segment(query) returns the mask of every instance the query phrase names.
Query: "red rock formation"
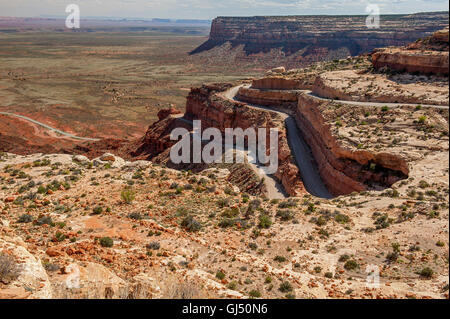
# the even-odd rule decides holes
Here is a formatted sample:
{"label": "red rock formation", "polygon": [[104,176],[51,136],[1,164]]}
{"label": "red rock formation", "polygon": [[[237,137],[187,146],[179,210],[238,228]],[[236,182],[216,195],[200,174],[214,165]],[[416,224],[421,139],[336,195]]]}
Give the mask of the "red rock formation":
{"label": "red rock formation", "polygon": [[[352,150],[342,146],[333,136],[329,126],[322,115],[320,109],[325,102],[321,102],[307,95],[301,94],[299,97],[296,120],[304,135],[305,139],[310,146],[319,168],[319,173],[330,191],[335,195],[341,195],[348,194],[355,191],[361,191],[369,189],[368,183],[377,183],[388,186],[409,174],[409,169],[406,160],[397,155],[386,153],[376,153],[365,150]],[[373,163],[382,169],[383,173],[376,173],[364,168],[371,163]]]}
{"label": "red rock formation", "polygon": [[297,92],[279,90],[275,91],[275,90],[268,91],[250,88],[240,87],[237,97],[240,101],[243,101],[252,104],[268,106],[279,106],[283,107],[292,108],[296,106],[298,99]]}
{"label": "red rock formation", "polygon": [[449,28],[435,32],[432,36],[422,40],[417,41],[404,48],[387,48],[378,50],[372,54],[372,61],[374,68],[378,69],[383,67],[387,67],[394,70],[403,71],[411,73],[417,72],[424,74],[432,74],[449,75]]}
{"label": "red rock formation", "polygon": [[270,77],[263,77],[265,78],[256,79],[252,81],[252,88],[259,89],[282,90],[291,90],[302,89],[306,86],[300,80],[294,79],[288,79],[281,77],[268,76]]}
{"label": "red rock formation", "polygon": [[270,128],[276,128],[280,131],[278,140],[279,150],[278,154],[279,160],[279,166],[275,175],[282,185],[287,193],[294,196],[306,192],[302,183],[299,171],[295,163],[288,145],[283,119],[276,113],[254,109],[243,103],[227,99],[219,94],[232,86],[231,84],[204,86],[192,89],[187,99],[186,112],[185,117],[189,119],[198,119],[202,120],[202,128],[215,127],[219,129],[224,133],[225,128],[241,128],[244,130],[250,127],[258,128],[263,127],[267,128],[268,134]]}
{"label": "red rock formation", "polygon": [[379,47],[404,45],[418,38],[426,36],[448,24],[448,13],[422,13],[411,15],[382,16],[383,28],[372,30],[367,29],[364,18],[360,16],[291,16],[219,17],[213,20],[209,40],[196,49],[191,53],[198,53],[231,41],[233,47],[243,44],[246,54],[252,54],[281,48],[287,55],[303,50],[302,55],[306,57],[317,54],[317,50],[334,51],[338,52],[342,48],[346,48],[346,54],[357,55],[365,52],[369,52],[375,48]]}
{"label": "red rock formation", "polygon": [[181,114],[181,111],[178,110],[174,108],[171,108],[167,109],[163,109],[159,111],[157,115],[159,120],[165,119],[166,117],[170,115]]}

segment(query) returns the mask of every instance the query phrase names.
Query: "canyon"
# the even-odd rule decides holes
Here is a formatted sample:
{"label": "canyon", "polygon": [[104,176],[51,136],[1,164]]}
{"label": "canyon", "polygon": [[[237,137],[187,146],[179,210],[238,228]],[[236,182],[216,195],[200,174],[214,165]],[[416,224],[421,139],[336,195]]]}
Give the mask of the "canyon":
{"label": "canyon", "polygon": [[[367,298],[372,299],[423,298],[448,299],[449,213],[449,114],[448,71],[448,30],[442,30],[411,44],[401,43],[392,57],[380,58],[380,53],[389,55],[394,48],[296,68],[278,67],[258,76],[193,86],[187,94],[185,112],[173,105],[162,108],[142,136],[129,139],[114,136],[97,140],[93,136],[74,134],[40,118],[0,115],[13,123],[2,127],[5,149],[0,155],[0,298],[16,299],[61,298],[236,298]],[[193,120],[202,120],[202,129],[215,127],[223,134],[226,128],[277,128],[279,167],[273,176],[260,176],[256,166],[248,163],[174,164],[170,158],[170,149],[177,141],[169,138],[175,127],[191,131]],[[431,60],[403,58],[411,50],[445,57]],[[379,271],[379,286],[370,288],[366,281],[369,269]],[[427,28],[436,22],[436,14],[423,14],[417,18]],[[21,141],[8,138],[11,131],[25,129]],[[412,69],[404,65],[423,66]]]}

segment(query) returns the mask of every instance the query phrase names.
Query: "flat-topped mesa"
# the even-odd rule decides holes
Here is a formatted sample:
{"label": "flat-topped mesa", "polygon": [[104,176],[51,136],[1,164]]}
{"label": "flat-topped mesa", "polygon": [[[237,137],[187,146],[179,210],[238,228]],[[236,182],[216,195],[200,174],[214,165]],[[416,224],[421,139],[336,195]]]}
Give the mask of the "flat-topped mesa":
{"label": "flat-topped mesa", "polygon": [[417,41],[403,48],[385,48],[377,51],[372,54],[372,62],[375,69],[387,68],[393,70],[402,72],[426,74],[449,75],[449,29],[448,28],[436,32],[431,36]]}
{"label": "flat-topped mesa", "polygon": [[444,27],[448,24],[448,12],[441,12],[437,13],[424,13],[409,15],[387,15],[381,17],[381,29],[368,29],[365,22],[367,16],[292,16],[220,17],[213,19],[209,40],[190,53],[194,54],[209,50],[230,41],[233,47],[243,45],[244,51],[248,54],[263,52],[269,52],[275,48],[280,49],[287,54],[291,54],[303,50],[302,55],[304,57],[317,53],[317,49],[323,48],[328,52],[333,52],[341,57],[345,54],[357,55],[365,52],[369,52],[378,47],[393,46],[401,46],[431,34],[435,31]]}

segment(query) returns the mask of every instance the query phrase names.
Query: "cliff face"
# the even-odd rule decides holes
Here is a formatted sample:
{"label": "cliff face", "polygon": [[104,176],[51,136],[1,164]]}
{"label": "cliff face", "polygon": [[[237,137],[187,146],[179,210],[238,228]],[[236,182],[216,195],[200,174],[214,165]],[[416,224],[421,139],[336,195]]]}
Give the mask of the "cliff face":
{"label": "cliff face", "polygon": [[245,53],[250,54],[262,52],[268,52],[275,48],[280,48],[288,55],[301,50],[303,56],[317,54],[317,50],[337,50],[344,47],[352,55],[357,55],[364,52],[368,52],[378,47],[393,46],[401,46],[420,38],[426,36],[448,24],[448,13],[423,13],[411,15],[397,15],[381,16],[381,29],[368,29],[365,24],[366,16],[297,16],[275,17],[219,17],[213,20],[209,40],[193,51],[193,54],[209,50],[230,41],[233,46],[244,45]]}
{"label": "cliff face", "polygon": [[[327,124],[322,114],[321,109],[323,103],[307,95],[301,94],[298,100],[298,107],[295,116],[298,125],[301,129],[305,139],[310,146],[319,169],[319,173],[330,191],[335,195],[343,195],[356,191],[358,192],[369,189],[368,185],[374,183],[386,186],[390,186],[399,180],[408,176],[409,172],[409,168],[407,162],[402,158],[396,155],[384,152],[377,153],[365,150],[359,150],[355,151],[342,146],[333,135],[329,124]],[[377,172],[371,170],[367,167],[372,163],[381,169]]]}
{"label": "cliff face", "polygon": [[[177,127],[183,127],[190,131],[193,127],[189,123],[194,120],[201,120],[202,130],[211,127],[217,128],[224,134],[226,128],[240,128],[244,130],[250,127],[259,128],[266,128],[268,133],[271,128],[277,128],[279,132],[278,141],[278,155],[279,165],[275,176],[282,185],[287,194],[296,196],[306,192],[298,169],[291,154],[286,135],[283,118],[276,113],[254,109],[243,103],[234,101],[226,98],[220,94],[230,88],[233,84],[212,84],[192,89],[187,98],[186,112],[182,118],[176,115],[177,112],[163,111],[160,120],[152,124],[145,135],[135,146],[130,155],[136,158],[151,160],[158,163],[163,163],[170,167],[174,166],[170,162],[169,156],[170,148],[177,142],[170,139],[170,132]],[[230,168],[232,172],[236,170],[236,174],[231,174],[229,178],[246,179],[251,174],[238,164]],[[262,186],[252,180],[251,182],[241,183],[249,193],[261,191]],[[182,168],[195,170],[201,168],[207,168],[205,164],[184,165]],[[270,145],[268,137],[267,148],[269,149]]]}
{"label": "cliff face", "polygon": [[[284,119],[276,113],[252,108],[245,104],[225,98],[218,92],[222,92],[232,86],[218,87],[205,85],[200,88],[193,88],[187,99],[185,118],[190,119],[200,119],[202,124],[202,129],[209,127],[214,127],[220,129],[224,134],[225,128],[241,128],[244,130],[250,127],[256,128],[266,128],[268,133],[271,128],[277,128],[279,132],[278,139],[278,157],[279,165],[275,176],[282,185],[287,194],[294,196],[307,192],[306,191],[302,182],[299,170],[295,163],[288,144],[284,123]],[[267,141],[267,148],[269,148],[269,138]]]}
{"label": "cliff face", "polygon": [[[354,192],[358,192],[370,189],[372,184],[387,187],[409,175],[409,170],[407,162],[399,156],[385,152],[375,152],[367,150],[352,150],[342,145],[335,137],[323,114],[323,109],[328,109],[327,103],[302,93],[290,91],[274,90],[259,90],[252,88],[240,88],[237,98],[244,102],[269,106],[275,110],[287,112],[293,116],[311,150],[321,177],[330,192],[334,195],[344,195]],[[377,167],[376,171],[368,169],[372,163]]]}
{"label": "cliff face", "polygon": [[425,39],[417,41],[404,48],[386,48],[378,51],[372,54],[373,67],[377,69],[385,67],[399,71],[404,71],[412,73],[449,75],[449,28],[435,32],[432,36]]}

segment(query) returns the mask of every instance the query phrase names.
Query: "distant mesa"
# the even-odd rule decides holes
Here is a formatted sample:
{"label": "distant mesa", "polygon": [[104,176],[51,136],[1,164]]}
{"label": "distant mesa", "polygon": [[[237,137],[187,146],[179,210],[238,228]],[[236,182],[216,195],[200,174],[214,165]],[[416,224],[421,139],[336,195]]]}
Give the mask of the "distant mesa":
{"label": "distant mesa", "polygon": [[444,28],[448,23],[449,16],[448,12],[435,12],[406,15],[381,15],[381,29],[368,29],[365,24],[366,16],[266,16],[244,17],[219,17],[213,20],[208,40],[191,52],[191,54],[198,54],[229,43],[233,49],[241,45],[247,55],[262,53],[269,53],[272,49],[280,50],[287,56],[295,53],[300,55],[300,59],[320,54],[325,57],[344,58],[350,55],[354,56],[371,51],[376,48],[391,46],[402,46],[421,38],[428,36],[437,30]]}

